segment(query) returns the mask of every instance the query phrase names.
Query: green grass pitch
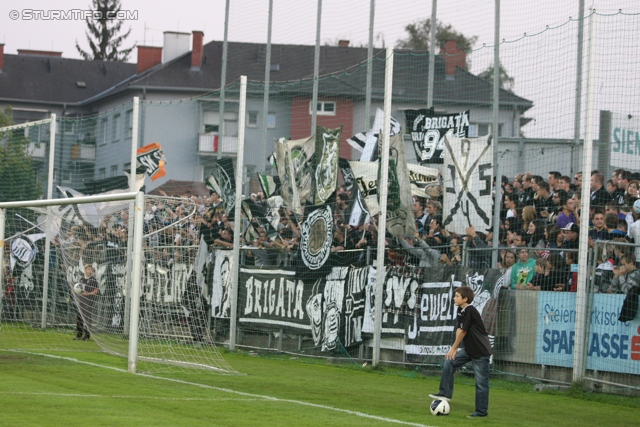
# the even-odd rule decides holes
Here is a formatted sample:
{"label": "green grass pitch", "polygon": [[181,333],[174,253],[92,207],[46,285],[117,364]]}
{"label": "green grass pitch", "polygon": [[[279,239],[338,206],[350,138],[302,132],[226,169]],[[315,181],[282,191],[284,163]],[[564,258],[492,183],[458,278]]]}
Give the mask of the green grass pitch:
{"label": "green grass pitch", "polygon": [[476,424],[491,426],[638,426],[639,399],[593,395],[589,399],[572,397],[565,394],[533,392],[533,384],[515,384],[501,380],[492,381],[488,419],[469,420],[465,417],[474,411],[474,387],[472,378],[459,377],[449,417],[435,417],[429,414],[429,394],[437,391],[439,378],[423,376],[415,372],[389,368],[375,370],[354,364],[338,366],[288,356],[256,357],[244,352],[223,354],[229,364],[243,374],[226,376],[197,373],[176,373],[162,377],[128,374],[126,360],[97,351],[94,342],[84,342],[90,352],[57,352],[48,357],[32,352],[0,351],[0,425],[13,426],[300,426],[366,426],[401,425],[452,426]]}

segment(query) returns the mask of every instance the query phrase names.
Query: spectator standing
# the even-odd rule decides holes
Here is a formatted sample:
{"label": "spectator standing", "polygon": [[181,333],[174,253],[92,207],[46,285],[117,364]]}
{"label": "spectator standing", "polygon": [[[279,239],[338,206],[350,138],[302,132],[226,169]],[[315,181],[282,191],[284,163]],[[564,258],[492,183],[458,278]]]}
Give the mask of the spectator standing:
{"label": "spectator standing", "polygon": [[609,293],[622,293],[627,294],[635,287],[637,289],[640,285],[640,272],[636,267],[636,258],[634,254],[630,253],[626,253],[621,257],[621,266],[613,268],[614,277],[609,288]]}
{"label": "spectator standing", "polygon": [[529,250],[526,248],[520,248],[518,251],[518,261],[511,269],[511,289],[515,289],[519,286],[522,288],[532,280],[535,273],[535,268],[536,260],[529,258]]}
{"label": "spectator standing", "polygon": [[562,211],[558,215],[556,221],[556,226],[561,229],[565,227],[570,223],[577,223],[577,218],[575,215],[576,201],[572,198],[567,198],[562,201]]}
{"label": "spectator standing", "polygon": [[591,190],[590,205],[591,208],[600,208],[604,210],[607,203],[611,202],[611,197],[604,187],[604,176],[599,173],[595,173],[591,176],[590,187]]}

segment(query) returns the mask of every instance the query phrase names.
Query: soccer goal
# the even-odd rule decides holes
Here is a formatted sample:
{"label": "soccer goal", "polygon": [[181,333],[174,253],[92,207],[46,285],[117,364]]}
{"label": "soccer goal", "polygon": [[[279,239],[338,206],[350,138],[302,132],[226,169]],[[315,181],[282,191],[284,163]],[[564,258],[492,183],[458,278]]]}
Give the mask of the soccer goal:
{"label": "soccer goal", "polygon": [[0,349],[37,352],[101,351],[128,358],[129,371],[163,373],[184,369],[226,374],[237,373],[223,358],[210,336],[209,290],[205,284],[207,247],[198,241],[195,224],[197,205],[189,199],[149,196],[139,193],[121,193],[58,199],[0,203],[0,245],[3,249],[0,259]]}

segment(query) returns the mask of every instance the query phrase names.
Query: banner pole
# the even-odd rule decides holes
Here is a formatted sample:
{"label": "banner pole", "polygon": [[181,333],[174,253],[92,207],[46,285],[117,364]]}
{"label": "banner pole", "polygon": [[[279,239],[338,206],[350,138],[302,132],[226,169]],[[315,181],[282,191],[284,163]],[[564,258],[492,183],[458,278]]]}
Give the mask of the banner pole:
{"label": "banner pole", "polygon": [[[494,187],[494,206],[492,230],[493,234],[492,244],[493,248],[497,248],[499,244],[500,218],[501,198],[501,181],[499,163],[499,125],[498,121],[499,115],[500,63],[499,46],[500,48],[500,0],[495,0],[495,9],[494,50],[493,98],[492,125],[493,142],[493,175],[495,180]],[[492,259],[491,264],[492,268],[497,268],[499,252],[494,250],[492,253]]]}
{"label": "banner pole", "polygon": [[313,89],[312,92],[311,112],[312,116],[310,134],[315,135],[317,123],[317,112],[319,68],[320,48],[321,26],[322,4],[322,0],[317,0],[317,11],[316,34],[316,41],[314,55]]}
{"label": "banner pole", "polygon": [[376,289],[374,319],[373,354],[372,363],[375,368],[380,364],[380,344],[382,324],[382,305],[383,289],[385,277],[385,268],[384,264],[385,254],[386,215],[388,191],[388,170],[389,156],[391,107],[393,80],[393,65],[394,53],[392,47],[387,47],[386,52],[385,75],[384,104],[384,118],[382,134],[382,141],[380,165],[380,180],[378,188],[380,196],[379,200],[380,206],[380,211],[378,225],[377,255],[376,264]]}

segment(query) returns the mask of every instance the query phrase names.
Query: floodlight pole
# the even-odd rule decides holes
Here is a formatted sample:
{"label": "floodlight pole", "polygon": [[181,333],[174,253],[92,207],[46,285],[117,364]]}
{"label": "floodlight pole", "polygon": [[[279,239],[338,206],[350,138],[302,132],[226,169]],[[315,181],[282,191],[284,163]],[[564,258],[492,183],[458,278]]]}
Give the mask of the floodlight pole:
{"label": "floodlight pole", "polygon": [[[580,228],[578,255],[578,267],[576,301],[575,340],[572,382],[577,383],[583,380],[585,373],[586,358],[588,338],[588,324],[589,320],[588,311],[587,284],[588,264],[588,221],[583,221]],[[593,156],[593,113],[595,61],[596,39],[595,35],[596,23],[596,11],[592,8],[590,17],[587,74],[586,115],[582,170],[585,175],[592,170]],[[581,190],[581,212],[586,216],[589,211],[590,195],[590,186],[584,183]]]}
{"label": "floodlight pole", "polygon": [[499,246],[499,242],[501,195],[501,180],[499,168],[499,121],[498,123],[499,115],[500,63],[499,49],[500,41],[500,0],[495,0],[494,54],[493,94],[493,107],[492,128],[493,139],[492,143],[493,147],[493,173],[495,181],[494,186],[494,194],[493,231],[492,247],[495,248],[491,251],[492,257],[492,267],[497,268],[499,252],[495,249]]}
{"label": "floodlight pole", "polygon": [[222,60],[221,73],[220,88],[219,111],[218,143],[216,157],[219,162],[222,157],[221,153],[223,140],[225,132],[225,124],[224,120],[225,108],[225,92],[227,68],[228,46],[228,32],[229,16],[230,0],[226,0],[225,9],[224,37],[223,42]]}
{"label": "floodlight pole", "polygon": [[240,95],[239,106],[238,129],[238,146],[236,166],[236,175],[235,180],[236,184],[235,193],[234,218],[235,229],[233,235],[233,265],[231,271],[230,310],[230,328],[229,349],[234,352],[237,336],[237,311],[238,281],[240,261],[240,237],[242,221],[241,214],[242,191],[244,156],[245,132],[246,102],[247,77],[243,75],[240,79]]}
{"label": "floodlight pole", "polygon": [[263,137],[261,153],[259,163],[261,172],[266,173],[266,153],[268,141],[268,133],[267,135],[268,123],[269,97],[270,93],[270,80],[271,58],[271,43],[272,27],[273,5],[273,0],[269,0],[268,27],[266,51],[266,55],[264,77],[263,112],[262,119]]}
{"label": "floodlight pole", "polygon": [[428,66],[428,76],[427,99],[427,107],[429,108],[433,107],[433,91],[435,71],[435,52],[436,34],[437,0],[432,0],[431,23],[430,34],[429,49],[429,53],[428,57],[429,61]]}
{"label": "floodlight pole", "polygon": [[[45,225],[45,249],[44,260],[43,283],[42,303],[41,324],[41,329],[46,329],[47,319],[48,294],[49,280],[49,267],[50,259],[51,239],[50,232],[52,215],[51,206],[47,206],[47,219]],[[56,117],[56,113],[51,115],[50,129],[49,152],[48,178],[47,187],[47,199],[53,199],[53,178],[55,151]]]}
{"label": "floodlight pole", "polygon": [[317,123],[317,107],[318,95],[319,73],[320,49],[321,26],[322,4],[322,0],[317,0],[317,12],[316,35],[316,41],[314,55],[313,87],[312,94],[311,111],[312,115],[310,135],[315,135]]}
{"label": "floodlight pole", "polygon": [[365,92],[365,108],[364,121],[365,125],[362,129],[368,130],[371,125],[370,121],[371,99],[373,65],[373,43],[375,8],[375,0],[370,0],[369,34],[367,60],[367,76]]}
{"label": "floodlight pole", "polygon": [[386,52],[385,75],[384,102],[384,117],[382,135],[382,142],[380,164],[380,180],[378,188],[379,192],[380,213],[378,223],[377,255],[376,264],[376,286],[374,320],[373,352],[372,363],[375,368],[380,364],[380,344],[382,325],[382,306],[383,288],[386,274],[384,262],[385,257],[386,217],[388,190],[388,171],[390,136],[391,103],[392,97],[393,75],[393,65],[394,55],[393,48],[387,47]]}
{"label": "floodlight pole", "polygon": [[132,262],[131,285],[131,307],[129,337],[128,371],[132,373],[136,373],[138,357],[138,334],[140,309],[141,277],[143,225],[144,199],[144,193],[138,192],[135,197],[134,218],[134,229]]}

